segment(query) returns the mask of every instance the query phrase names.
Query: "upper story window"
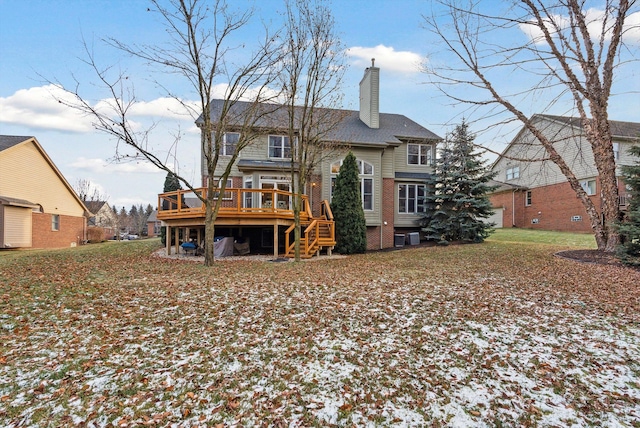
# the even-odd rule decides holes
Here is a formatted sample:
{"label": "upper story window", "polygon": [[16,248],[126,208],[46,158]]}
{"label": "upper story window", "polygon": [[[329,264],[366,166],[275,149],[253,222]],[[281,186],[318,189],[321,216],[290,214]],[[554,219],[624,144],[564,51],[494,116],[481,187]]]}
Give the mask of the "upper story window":
{"label": "upper story window", "polygon": [[[364,211],[373,211],[373,206],[374,185],[373,176],[373,165],[365,161],[357,160],[360,178],[360,192]],[[340,167],[342,163],[342,159],[331,164],[331,172],[332,176],[331,181],[331,188],[332,192],[335,185],[336,177],[339,172]]]}
{"label": "upper story window", "polygon": [[240,134],[238,133],[225,133],[223,137],[223,142],[220,148],[220,155],[225,156],[230,156],[234,154],[236,150],[237,144],[239,140]]}
{"label": "upper story window", "polygon": [[620,150],[619,143],[615,142],[611,144],[613,144],[613,148],[614,158],[615,160],[619,160],[620,156]]}
{"label": "upper story window", "polygon": [[515,166],[513,167],[507,168],[506,173],[506,180],[511,180],[516,179],[520,177],[520,170],[519,166]]}
{"label": "upper story window", "polygon": [[584,180],[580,182],[581,185],[583,189],[587,194],[587,195],[592,196],[596,194],[596,181],[595,179],[591,179],[589,180]]}
{"label": "upper story window", "polygon": [[410,165],[432,165],[432,146],[425,144],[407,144],[407,163]]}
{"label": "upper story window", "polygon": [[291,145],[288,136],[283,136],[269,135],[269,158],[281,158],[285,159],[291,157]]}

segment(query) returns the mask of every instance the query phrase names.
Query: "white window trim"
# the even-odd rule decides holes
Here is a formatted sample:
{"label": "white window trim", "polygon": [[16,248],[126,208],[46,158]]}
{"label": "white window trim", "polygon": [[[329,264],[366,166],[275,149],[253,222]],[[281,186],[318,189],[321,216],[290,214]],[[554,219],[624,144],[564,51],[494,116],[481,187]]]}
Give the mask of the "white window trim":
{"label": "white window trim", "polygon": [[531,206],[532,204],[532,192],[533,191],[529,190],[525,192],[525,206]]}
{"label": "white window trim", "polygon": [[[360,181],[361,201],[364,211],[372,212],[375,208],[375,180],[374,167],[371,163],[357,159]],[[330,163],[330,171],[332,184],[330,187],[331,198],[333,191],[333,183],[339,172],[339,168],[342,164],[343,160]],[[371,208],[365,208],[365,195],[364,191],[365,187],[365,182],[371,180]],[[364,174],[365,165],[370,166],[371,172],[370,174]]]}
{"label": "white window trim", "polygon": [[[239,142],[240,134],[235,132],[227,132],[229,133],[224,133],[222,146],[220,148],[220,155],[223,156],[231,156],[235,153],[232,152],[227,154],[227,146],[228,148],[227,141],[227,135],[233,134],[238,136],[238,140]],[[237,141],[235,146],[234,144],[234,152],[235,152],[237,145]]]}
{"label": "white window trim", "polygon": [[[592,196],[596,195],[597,190],[597,186],[596,179],[595,178],[591,179],[581,180],[580,183],[581,186],[588,196]],[[590,185],[588,184],[593,183],[593,189],[592,191]]]}
{"label": "white window trim", "polygon": [[[432,145],[427,144],[415,143],[407,143],[407,165],[425,166],[429,166],[433,164],[432,155]],[[417,159],[417,163],[413,163],[409,162],[409,156],[417,156],[414,154],[409,154],[409,146],[417,146],[418,148]],[[426,163],[421,163],[422,156],[424,153],[426,156]]]}
{"label": "white window trim", "polygon": [[[286,142],[290,138],[286,135],[278,135],[272,134],[268,136],[268,141],[267,148],[268,152],[267,154],[270,159],[291,159],[291,151],[292,147],[290,141],[288,147],[290,153],[286,155],[287,146]],[[272,156],[271,150],[272,146],[271,145],[271,141],[272,137],[280,138],[280,146],[276,148],[278,148],[281,150],[282,156]],[[297,143],[297,139],[296,141],[293,143]]]}
{"label": "white window trim", "polygon": [[[419,193],[419,189],[422,188],[423,196],[427,195],[426,194],[426,186],[422,184],[408,183],[404,183],[402,184],[398,184],[397,198],[398,206],[398,214],[420,214],[425,212],[424,208],[424,204],[421,204],[419,199],[420,197]],[[405,209],[403,212],[400,208],[400,191],[401,187],[405,187],[406,196],[405,197],[406,201],[414,199],[414,210],[412,211],[407,210],[406,208],[408,204],[405,204]],[[409,197],[409,187],[413,187],[415,190],[415,195],[413,199]]]}
{"label": "white window trim", "polygon": [[506,169],[506,181],[509,181],[517,179],[520,177],[520,167],[518,166],[513,166],[511,167]]}

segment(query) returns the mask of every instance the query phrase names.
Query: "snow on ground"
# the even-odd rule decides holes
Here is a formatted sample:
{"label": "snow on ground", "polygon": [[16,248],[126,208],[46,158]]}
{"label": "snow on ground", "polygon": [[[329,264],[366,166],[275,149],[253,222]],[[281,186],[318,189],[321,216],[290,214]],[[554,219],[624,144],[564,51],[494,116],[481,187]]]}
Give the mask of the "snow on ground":
{"label": "snow on ground", "polygon": [[428,278],[418,272],[381,273],[358,282],[358,276],[319,270],[306,276],[309,268],[272,264],[247,275],[248,264],[239,263],[200,277],[185,270],[183,279],[168,281],[166,272],[124,275],[115,282],[107,278],[92,281],[82,293],[69,290],[25,300],[24,308],[16,308],[1,317],[0,425],[8,427],[78,425],[90,427],[155,425],[187,427],[222,424],[226,426],[439,426],[458,427],[529,426],[554,427],[612,426],[631,427],[640,425],[640,324],[558,297],[539,302],[516,290],[514,278],[485,277],[482,287],[468,279]]}

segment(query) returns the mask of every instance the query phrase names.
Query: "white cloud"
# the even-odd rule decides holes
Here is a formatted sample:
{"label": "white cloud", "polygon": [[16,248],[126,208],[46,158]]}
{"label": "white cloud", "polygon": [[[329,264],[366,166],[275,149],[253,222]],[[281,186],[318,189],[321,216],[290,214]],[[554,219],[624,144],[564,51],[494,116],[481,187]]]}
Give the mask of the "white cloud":
{"label": "white cloud", "polygon": [[45,86],[22,89],[7,97],[0,97],[0,121],[11,124],[23,125],[36,128],[58,130],[73,132],[90,132],[92,128],[89,118],[57,101],[59,98],[73,103],[72,97],[58,86],[51,84]]}
{"label": "white cloud", "polygon": [[159,169],[146,161],[136,161],[128,162],[112,163],[100,158],[88,158],[80,157],[69,164],[70,166],[80,170],[98,173],[123,174],[121,173],[146,173],[158,173]]}
{"label": "white cloud", "polygon": [[[589,33],[594,40],[599,39],[602,32],[602,26],[606,15],[604,10],[591,8],[584,12],[587,28]],[[636,44],[640,42],[640,11],[627,16],[624,25],[624,42]],[[532,41],[536,44],[546,44],[542,31],[533,20],[528,23],[519,24],[519,29]],[[545,21],[547,27],[553,37],[557,33],[556,28],[562,32],[569,29],[571,24],[568,16],[557,15],[553,15]],[[610,17],[607,23],[608,27],[605,34],[605,40],[610,40],[610,33],[614,18]]]}
{"label": "white cloud", "polygon": [[420,72],[420,67],[423,60],[419,54],[408,51],[397,51],[392,47],[388,47],[384,45],[379,45],[374,47],[365,47],[355,46],[347,49],[346,54],[354,59],[354,65],[358,67],[365,68],[371,66],[371,59],[375,57],[375,65],[387,71],[405,73],[416,73]]}

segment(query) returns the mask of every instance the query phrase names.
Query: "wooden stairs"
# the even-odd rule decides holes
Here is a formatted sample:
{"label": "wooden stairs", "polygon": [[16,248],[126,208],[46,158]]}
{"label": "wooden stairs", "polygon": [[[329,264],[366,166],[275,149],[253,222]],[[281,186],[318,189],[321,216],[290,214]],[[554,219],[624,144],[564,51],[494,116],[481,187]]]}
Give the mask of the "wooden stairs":
{"label": "wooden stairs", "polygon": [[[336,243],[335,238],[335,224],[331,210],[328,201],[324,200],[322,204],[322,213],[320,217],[310,219],[301,223],[300,258],[307,259],[320,254],[324,249],[328,255],[330,255]],[[295,223],[285,231],[285,257],[295,257]]]}

